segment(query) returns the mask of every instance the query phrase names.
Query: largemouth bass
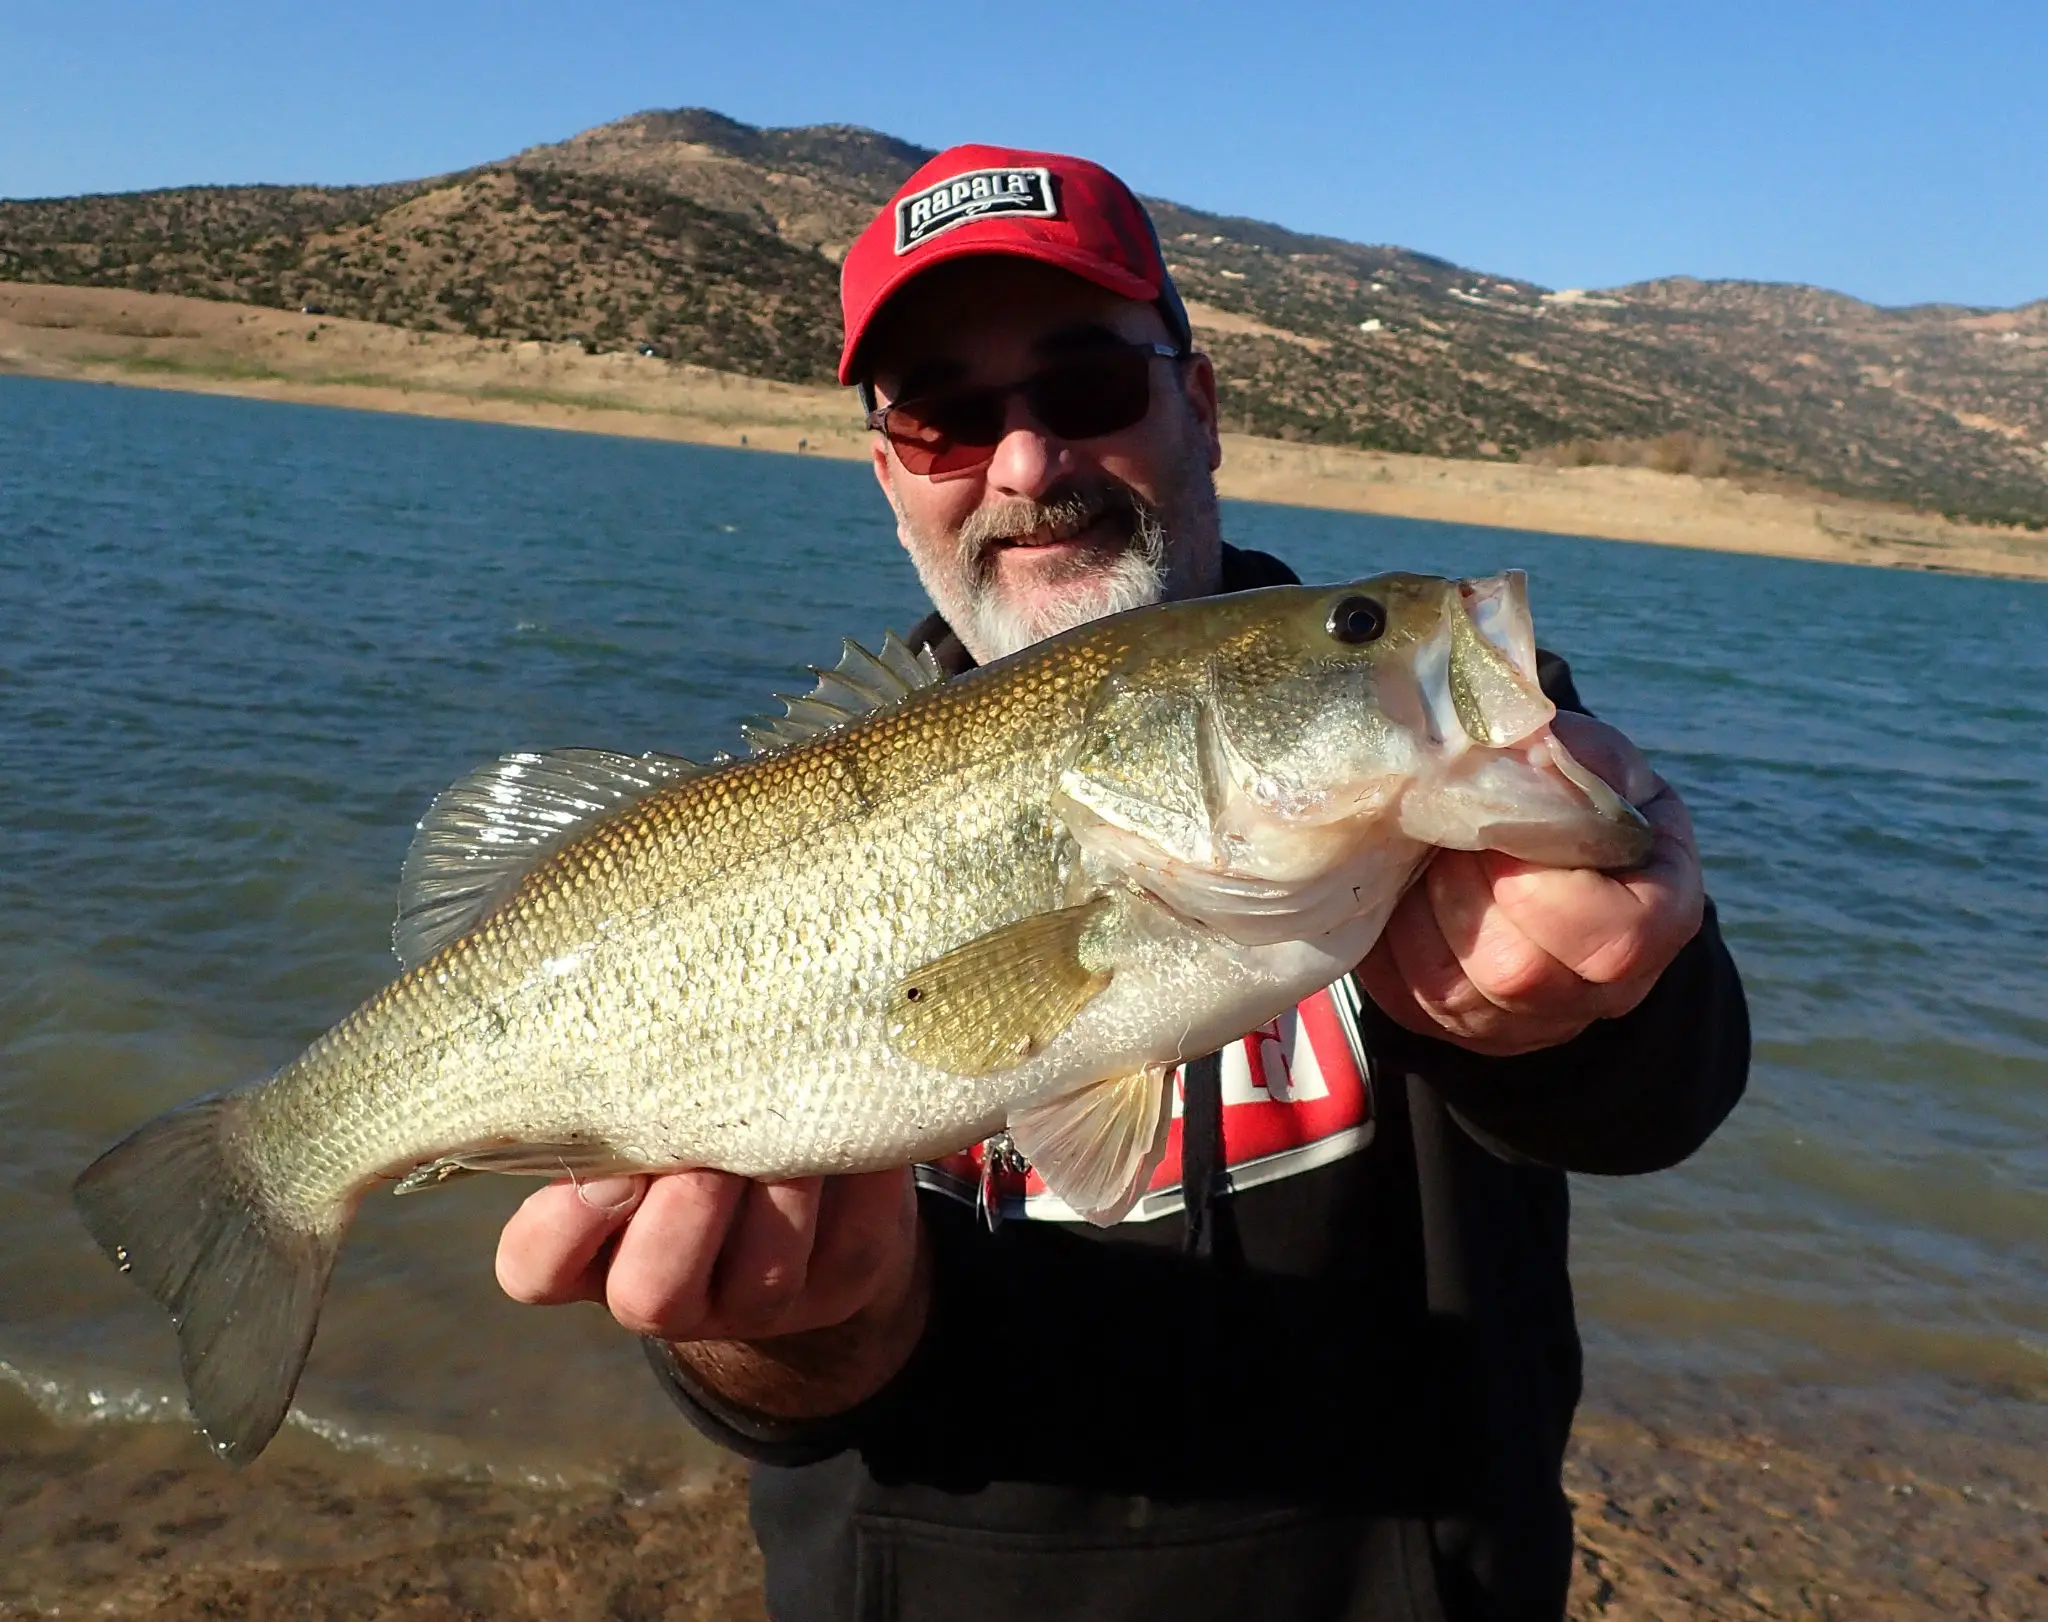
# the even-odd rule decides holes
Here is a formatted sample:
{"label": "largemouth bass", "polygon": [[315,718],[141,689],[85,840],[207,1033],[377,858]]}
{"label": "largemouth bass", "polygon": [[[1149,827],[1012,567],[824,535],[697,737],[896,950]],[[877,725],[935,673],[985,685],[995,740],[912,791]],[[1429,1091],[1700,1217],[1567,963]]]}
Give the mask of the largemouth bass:
{"label": "largemouth bass", "polygon": [[1520,575],[1459,582],[1397,573],[1338,587],[1282,587],[1151,608],[1091,623],[951,682],[891,638],[878,658],[855,647],[778,721],[753,729],[757,757],[711,765],[585,750],[506,756],[439,797],[407,857],[394,940],[405,971],[269,1079],[197,1100],[148,1123],[81,1174],[74,1198],[96,1241],[174,1317],[193,1413],[219,1453],[240,1462],[260,1453],[288,1411],[334,1258],[358,1201],[382,1179],[405,1191],[473,1171],[578,1176],[705,1166],[765,1179],[874,1170],[946,1155],[1004,1128],[1054,1192],[1096,1222],[1115,1221],[1144,1188],[1164,1147],[1170,1066],[1216,1049],[1350,971],[1435,847],[1490,848],[1561,866],[1630,867],[1651,847],[1645,820],[1554,740]]}

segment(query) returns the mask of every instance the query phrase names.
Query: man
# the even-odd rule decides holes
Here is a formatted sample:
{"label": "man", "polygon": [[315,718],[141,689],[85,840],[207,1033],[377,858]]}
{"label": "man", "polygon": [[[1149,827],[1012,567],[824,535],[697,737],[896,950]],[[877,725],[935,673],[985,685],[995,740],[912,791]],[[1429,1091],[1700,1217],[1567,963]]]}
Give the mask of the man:
{"label": "man", "polygon": [[[1544,870],[1491,853],[1439,855],[1358,973],[1218,1058],[1188,1064],[1167,1162],[1129,1219],[1100,1231],[1069,1221],[1001,1147],[941,1166],[767,1186],[708,1171],[544,1189],[507,1224],[498,1261],[504,1288],[526,1302],[600,1301],[637,1333],[695,1424],[754,1460],[753,1513],[777,1618],[1504,1618],[1560,1615],[1571,1547],[1559,1467],[1579,1389],[1579,1349],[1566,1274],[1566,1170],[1625,1174],[1669,1166],[1699,1146],[1741,1094],[1749,1047],[1741,988],[1704,902],[1685,806],[1614,730],[1573,714],[1558,723],[1574,752],[1642,806],[1659,834],[1647,866],[1626,876]],[[941,154],[909,180],[846,258],[842,379],[864,388],[876,476],[937,612],[917,633],[954,672],[1116,609],[1292,579],[1276,560],[1223,545],[1212,476],[1221,459],[1215,386],[1142,209],[1114,176],[1073,158],[968,146]],[[1552,696],[1576,709],[1568,672],[1545,657]],[[1015,1219],[986,1222],[984,1196]]]}

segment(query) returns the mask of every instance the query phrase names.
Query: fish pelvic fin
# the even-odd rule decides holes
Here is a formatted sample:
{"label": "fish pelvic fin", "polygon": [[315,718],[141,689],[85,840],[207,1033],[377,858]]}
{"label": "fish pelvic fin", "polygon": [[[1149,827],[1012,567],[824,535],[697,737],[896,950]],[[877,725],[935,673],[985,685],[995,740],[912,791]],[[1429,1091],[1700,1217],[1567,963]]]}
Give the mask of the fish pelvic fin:
{"label": "fish pelvic fin", "polygon": [[258,1457],[285,1418],[313,1339],[324,1291],[347,1223],[344,1210],[326,1230],[312,1230],[277,1209],[235,1147],[245,1098],[232,1092],[204,1098],[157,1117],[101,1156],[74,1183],[73,1202],[93,1238],[118,1267],[169,1312],[178,1334],[182,1370],[193,1414],[216,1453],[238,1466]]}
{"label": "fish pelvic fin", "polygon": [[1098,1227],[1120,1222],[1144,1191],[1164,1156],[1171,1117],[1166,1067],[1153,1065],[1097,1082],[1013,1114],[1008,1125],[1011,1140],[1051,1190],[1073,1210]]}

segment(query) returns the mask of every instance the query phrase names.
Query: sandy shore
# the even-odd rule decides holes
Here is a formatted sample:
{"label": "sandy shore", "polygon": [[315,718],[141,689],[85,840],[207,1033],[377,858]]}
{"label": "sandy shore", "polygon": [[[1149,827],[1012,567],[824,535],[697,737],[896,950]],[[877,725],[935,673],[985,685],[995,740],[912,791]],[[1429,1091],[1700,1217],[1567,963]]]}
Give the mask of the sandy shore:
{"label": "sandy shore", "polygon": [[161,1426],[62,1431],[50,1426],[27,1446],[0,1451],[0,1619],[91,1615],[173,1622],[225,1619],[371,1622],[375,1619],[581,1622],[660,1618],[680,1622],[756,1622],[763,1617],[759,1561],[744,1513],[744,1482],[738,1475],[629,1482],[623,1490],[565,1489],[422,1475],[341,1455],[288,1431],[255,1466],[237,1472],[214,1459],[189,1434]]}
{"label": "sandy shore", "polygon": [[[842,390],[784,385],[626,354],[586,355],[576,345],[485,341],[166,295],[0,283],[0,371],[846,458],[868,454],[851,397]],[[1741,488],[1730,482],[1622,468],[1553,468],[1316,448],[1231,435],[1219,484],[1224,496],[1295,505],[1780,556],[2048,580],[2048,534],[1969,526],[1868,504]]]}
{"label": "sandy shore", "polygon": [[[763,1617],[758,1557],[746,1525],[740,1477],[647,1470],[616,1489],[565,1489],[423,1476],[337,1454],[289,1431],[257,1465],[237,1473],[213,1461],[188,1434],[162,1426],[63,1430],[45,1424],[0,1454],[0,1619],[91,1614],[179,1622],[226,1618],[371,1619],[658,1619],[732,1622]],[[1577,1517],[1577,1562],[1568,1614],[1575,1622],[1802,1617],[1907,1622],[1966,1616],[2000,1622],[2048,1617],[2048,1476],[2038,1409],[2009,1435],[1901,1425],[1881,1407],[1821,1403],[1789,1421],[1693,1407],[1682,1422],[1654,1403],[1651,1417],[1601,1409],[1581,1415],[1566,1473]]]}

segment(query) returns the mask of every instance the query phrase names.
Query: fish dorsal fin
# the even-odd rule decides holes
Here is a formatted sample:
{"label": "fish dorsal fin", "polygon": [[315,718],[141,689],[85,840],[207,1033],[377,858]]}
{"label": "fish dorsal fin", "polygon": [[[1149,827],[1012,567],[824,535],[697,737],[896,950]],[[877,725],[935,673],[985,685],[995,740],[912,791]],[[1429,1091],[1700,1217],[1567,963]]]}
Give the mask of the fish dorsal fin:
{"label": "fish dorsal fin", "polygon": [[809,667],[817,683],[809,694],[799,697],[775,694],[787,712],[781,717],[753,719],[740,728],[753,754],[759,755],[798,743],[866,714],[883,709],[945,678],[928,646],[913,652],[893,631],[886,634],[879,654],[873,654],[849,638],[844,641],[841,661],[830,671]]}
{"label": "fish dorsal fin", "polygon": [[589,824],[672,783],[709,769],[676,756],[651,753],[637,757],[603,750],[574,748],[509,754],[471,772],[439,794],[422,818],[403,864],[392,948],[408,969],[472,927],[516,888],[527,871]]}

